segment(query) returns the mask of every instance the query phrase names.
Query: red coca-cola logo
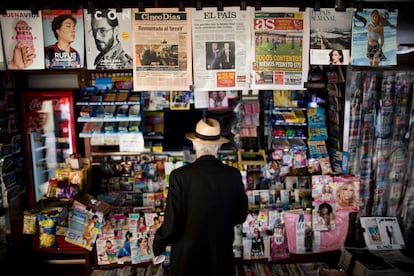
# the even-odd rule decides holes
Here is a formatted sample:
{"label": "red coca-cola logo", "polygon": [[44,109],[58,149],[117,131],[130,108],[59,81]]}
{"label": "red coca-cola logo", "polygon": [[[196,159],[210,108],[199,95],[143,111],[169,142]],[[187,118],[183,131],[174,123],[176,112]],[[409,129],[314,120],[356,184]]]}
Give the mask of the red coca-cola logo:
{"label": "red coca-cola logo", "polygon": [[30,112],[31,111],[41,111],[41,109],[44,112],[52,111],[44,108],[43,107],[44,104],[49,104],[45,102],[49,101],[52,106],[53,111],[60,111],[59,103],[59,99],[55,99],[43,100],[36,98],[35,98],[30,101],[28,107]]}

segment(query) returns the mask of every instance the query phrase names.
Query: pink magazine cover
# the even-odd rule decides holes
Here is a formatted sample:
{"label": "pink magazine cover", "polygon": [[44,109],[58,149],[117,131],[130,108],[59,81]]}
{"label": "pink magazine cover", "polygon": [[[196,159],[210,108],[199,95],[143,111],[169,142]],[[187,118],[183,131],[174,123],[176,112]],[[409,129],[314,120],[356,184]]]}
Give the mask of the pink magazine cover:
{"label": "pink magazine cover", "polygon": [[342,210],[352,212],[359,212],[359,206],[360,198],[359,194],[360,186],[360,180],[359,176],[345,175],[335,176],[334,181],[336,184],[336,205],[338,211]]}
{"label": "pink magazine cover", "polygon": [[34,15],[30,10],[7,10],[6,13],[1,15],[0,19],[2,31],[2,36],[6,62],[8,70],[23,70],[44,69],[44,53],[43,49],[44,45],[43,40],[43,33],[41,11]]}
{"label": "pink magazine cover", "polygon": [[42,10],[42,19],[44,47],[45,61],[45,68],[61,69],[80,68],[84,67],[84,52],[85,47],[84,42],[84,29],[82,8],[73,13],[68,9],[59,9],[57,10]]}
{"label": "pink magazine cover", "polygon": [[119,12],[114,9],[101,9],[97,8],[93,14],[89,13],[85,8],[84,13],[84,31],[85,35],[86,63],[87,69],[97,70],[112,69],[132,69],[133,64],[132,51],[133,47],[132,36],[132,24],[131,9],[125,7]]}

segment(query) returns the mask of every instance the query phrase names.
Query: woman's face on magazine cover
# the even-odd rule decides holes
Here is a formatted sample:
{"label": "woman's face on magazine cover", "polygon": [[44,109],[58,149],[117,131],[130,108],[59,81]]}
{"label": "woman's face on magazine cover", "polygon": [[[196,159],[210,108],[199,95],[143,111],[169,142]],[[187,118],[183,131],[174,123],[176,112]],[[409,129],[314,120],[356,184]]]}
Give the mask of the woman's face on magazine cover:
{"label": "woman's face on magazine cover", "polygon": [[353,185],[349,183],[350,184],[344,184],[345,186],[342,190],[342,198],[345,200],[351,200],[353,197],[354,193],[354,189]]}

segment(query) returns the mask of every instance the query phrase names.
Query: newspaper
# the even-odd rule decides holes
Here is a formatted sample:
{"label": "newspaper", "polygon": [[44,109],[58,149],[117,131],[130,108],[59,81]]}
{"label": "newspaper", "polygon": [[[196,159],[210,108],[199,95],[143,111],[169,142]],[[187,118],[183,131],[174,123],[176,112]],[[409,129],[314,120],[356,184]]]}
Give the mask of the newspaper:
{"label": "newspaper", "polygon": [[218,11],[217,8],[204,8],[200,10],[193,9],[192,31],[193,39],[193,52],[194,89],[197,90],[245,89],[249,87],[250,75],[251,46],[250,41],[251,31],[249,26],[253,16],[253,8],[249,7],[245,10],[240,10],[240,7],[225,7],[222,11]]}
{"label": "newspaper", "polygon": [[177,11],[175,8],[158,8],[154,9],[148,8],[143,12],[139,12],[138,9],[132,9],[133,21],[133,31],[134,67],[133,71],[134,87],[134,91],[163,90],[190,90],[192,83],[192,66],[191,29],[191,9],[189,8],[182,12]]}
{"label": "newspaper", "polygon": [[271,89],[300,90],[304,89],[304,82],[307,76],[309,55],[307,54],[309,49],[309,9],[303,12],[299,12],[297,8],[279,8],[265,7],[260,11],[256,11],[253,21],[252,40],[255,44],[254,62],[252,64],[252,80],[251,89]]}
{"label": "newspaper", "polygon": [[341,51],[342,57],[339,64],[348,65],[350,62],[350,53],[351,41],[352,23],[353,9],[349,8],[345,10],[345,12],[335,10],[335,8],[322,8],[318,11],[312,10],[310,18],[310,64],[316,64],[320,65],[335,64],[330,57],[333,50]]}

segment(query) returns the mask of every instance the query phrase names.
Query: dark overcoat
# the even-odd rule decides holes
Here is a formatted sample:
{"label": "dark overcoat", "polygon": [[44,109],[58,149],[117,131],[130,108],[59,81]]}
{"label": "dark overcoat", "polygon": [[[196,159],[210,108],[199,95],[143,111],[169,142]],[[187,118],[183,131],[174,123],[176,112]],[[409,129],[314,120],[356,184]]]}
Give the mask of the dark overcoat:
{"label": "dark overcoat", "polygon": [[233,275],[235,265],[232,245],[234,238],[234,226],[245,221],[247,214],[248,203],[239,169],[224,164],[213,156],[200,156],[195,162],[172,171],[170,175],[165,215],[163,224],[156,232],[153,245],[153,251],[156,256],[162,254],[168,244],[171,244],[170,269],[170,276]]}

